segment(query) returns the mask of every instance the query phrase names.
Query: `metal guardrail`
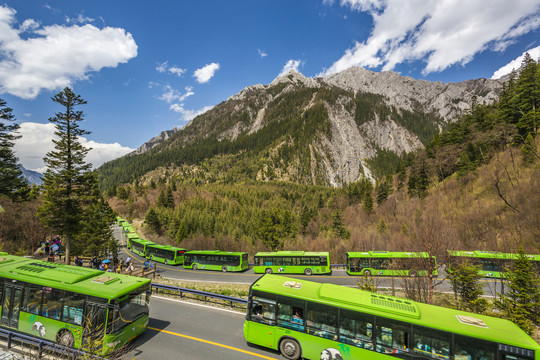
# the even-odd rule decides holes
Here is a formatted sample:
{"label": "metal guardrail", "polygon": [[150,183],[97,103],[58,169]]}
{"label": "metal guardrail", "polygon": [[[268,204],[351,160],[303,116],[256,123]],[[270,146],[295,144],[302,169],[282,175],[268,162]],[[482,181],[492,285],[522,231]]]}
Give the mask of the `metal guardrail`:
{"label": "metal guardrail", "polygon": [[184,293],[186,293],[205,297],[204,298],[204,301],[206,304],[207,298],[213,298],[222,300],[230,302],[230,307],[233,308],[233,303],[239,303],[237,304],[247,305],[247,300],[245,299],[224,295],[218,294],[197,290],[184,288],[168,285],[152,283],[152,288],[155,289],[155,293],[158,294],[159,289],[165,290],[174,291],[179,293],[181,299]]}
{"label": "metal guardrail", "polygon": [[0,328],[0,337],[6,338],[7,344],[7,350],[11,349],[13,341],[19,342],[24,346],[29,347],[37,352],[37,358],[41,359],[43,355],[43,352],[52,353],[56,355],[59,355],[67,359],[76,359],[83,356],[86,359],[103,359],[102,357],[85,352],[85,351],[63,346],[52,341],[8,330]]}

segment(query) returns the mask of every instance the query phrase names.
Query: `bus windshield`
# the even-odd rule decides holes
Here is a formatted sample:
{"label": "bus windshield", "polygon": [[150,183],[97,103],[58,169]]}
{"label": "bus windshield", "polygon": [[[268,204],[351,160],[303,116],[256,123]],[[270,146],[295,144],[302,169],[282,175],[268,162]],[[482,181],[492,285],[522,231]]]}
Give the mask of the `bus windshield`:
{"label": "bus windshield", "polygon": [[121,329],[125,326],[128,325],[142,316],[150,314],[149,313],[150,291],[149,288],[135,293],[131,293],[115,301],[115,308],[113,322],[115,325],[113,331],[115,332]]}

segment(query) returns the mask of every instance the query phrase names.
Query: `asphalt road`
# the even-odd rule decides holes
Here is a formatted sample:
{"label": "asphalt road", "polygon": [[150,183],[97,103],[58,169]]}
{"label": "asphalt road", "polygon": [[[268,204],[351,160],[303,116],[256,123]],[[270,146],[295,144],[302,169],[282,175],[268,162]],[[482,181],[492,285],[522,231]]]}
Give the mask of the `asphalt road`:
{"label": "asphalt road", "polygon": [[281,359],[280,354],[269,349],[248,346],[243,336],[243,328],[245,313],[171,299],[153,296],[151,300],[150,320],[148,329],[131,344],[131,350],[121,359],[152,360],[166,360],[170,359],[195,360],[226,360]]}

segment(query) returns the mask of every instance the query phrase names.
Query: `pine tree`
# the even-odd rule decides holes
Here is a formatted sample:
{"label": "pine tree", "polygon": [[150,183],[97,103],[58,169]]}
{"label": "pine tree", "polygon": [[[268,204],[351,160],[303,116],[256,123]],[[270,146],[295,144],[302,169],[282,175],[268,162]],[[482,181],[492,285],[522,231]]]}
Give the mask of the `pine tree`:
{"label": "pine tree", "polygon": [[99,191],[98,180],[93,173],[94,178],[91,182],[91,190],[84,201],[85,204],[84,209],[83,220],[81,224],[81,231],[76,235],[73,250],[75,254],[96,255],[101,255],[110,254],[114,256],[118,255],[119,246],[117,241],[112,234],[111,224],[115,222],[115,215],[109,205],[101,195]]}
{"label": "pine tree", "polygon": [[526,138],[521,148],[521,157],[524,165],[531,165],[537,160],[536,147],[532,133],[529,133]]}
{"label": "pine tree", "polygon": [[517,122],[517,126],[521,135],[525,138],[528,133],[536,134],[540,117],[538,110],[540,99],[540,77],[538,65],[527,52],[522,62],[520,70],[520,75],[516,83],[515,94],[512,100],[512,105],[518,110],[521,115]]}
{"label": "pine tree", "polygon": [[150,208],[147,213],[144,221],[149,228],[156,233],[160,233],[161,229],[161,224],[157,214],[154,208]]}
{"label": "pine tree", "polygon": [[0,196],[7,196],[13,200],[19,200],[25,198],[29,190],[28,182],[22,177],[22,171],[18,165],[18,160],[13,151],[14,141],[21,137],[15,134],[20,126],[11,122],[15,121],[11,108],[7,107],[7,103],[2,99],[0,99]]}
{"label": "pine tree", "polygon": [[65,112],[56,113],[49,121],[55,124],[54,150],[47,153],[44,159],[47,169],[44,175],[44,195],[43,204],[38,211],[40,217],[44,224],[57,233],[63,235],[62,243],[65,248],[65,262],[70,263],[70,254],[71,242],[80,230],[84,214],[84,201],[92,186],[92,182],[95,178],[90,174],[91,164],[85,162],[85,157],[90,149],[85,147],[80,143],[79,137],[90,133],[80,128],[78,123],[84,120],[82,111],[75,110],[76,107],[87,103],[78,95],[74,94],[70,88],[66,88],[51,99],[65,108]]}
{"label": "pine tree", "polygon": [[482,276],[479,272],[481,266],[476,266],[466,262],[453,266],[449,267],[448,277],[452,285],[457,302],[457,308],[465,310],[480,313],[484,312],[488,305],[486,300],[481,298],[484,293],[482,285],[480,282]]}
{"label": "pine tree", "polygon": [[505,294],[499,294],[500,299],[495,302],[496,306],[501,309],[507,318],[515,323],[522,329],[530,335],[534,332],[533,322],[537,322],[540,318],[539,310],[540,306],[540,284],[539,279],[532,262],[527,259],[524,249],[519,248],[517,258],[514,262],[513,270],[508,269],[507,275],[509,291]]}

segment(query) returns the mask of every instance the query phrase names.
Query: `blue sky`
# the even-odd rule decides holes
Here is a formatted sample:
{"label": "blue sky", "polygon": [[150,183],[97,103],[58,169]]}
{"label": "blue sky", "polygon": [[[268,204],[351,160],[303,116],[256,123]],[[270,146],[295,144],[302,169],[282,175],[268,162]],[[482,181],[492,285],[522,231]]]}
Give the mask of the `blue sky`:
{"label": "blue sky", "polygon": [[150,0],[74,1],[0,0],[0,96],[12,108],[22,130],[15,150],[23,166],[29,169],[44,171],[42,158],[51,148],[52,125],[47,120],[61,109],[49,99],[66,86],[70,86],[89,103],[81,108],[87,114],[81,127],[92,132],[82,142],[92,148],[87,160],[97,165],[131,151],[162,131],[185,125],[194,116],[220,103],[249,85],[269,83],[283,71],[294,69],[309,77],[324,76],[356,65],[375,71],[392,70],[401,74],[432,81],[455,82],[475,78],[499,76],[519,65],[519,57],[528,50],[536,58],[540,57],[540,2],[536,0],[436,0],[280,0],[210,1]]}

